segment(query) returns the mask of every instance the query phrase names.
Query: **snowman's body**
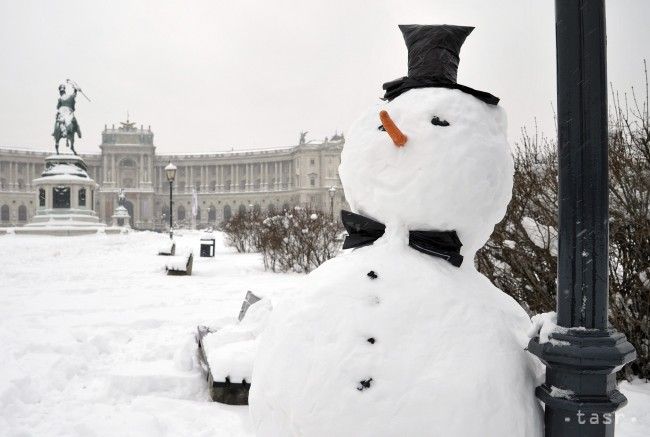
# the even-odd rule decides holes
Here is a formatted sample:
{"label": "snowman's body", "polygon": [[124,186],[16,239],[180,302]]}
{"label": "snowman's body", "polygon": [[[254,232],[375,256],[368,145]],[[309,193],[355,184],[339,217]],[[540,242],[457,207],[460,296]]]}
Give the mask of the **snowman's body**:
{"label": "snowman's body", "polygon": [[[524,310],[513,299],[491,285],[473,266],[474,253],[486,242],[494,226],[504,215],[512,187],[512,161],[505,135],[506,123],[504,111],[457,90],[427,88],[410,90],[394,100],[372,109],[351,128],[343,151],[340,172],[346,195],[353,210],[386,224],[386,233],[372,245],[353,250],[326,263],[309,275],[306,289],[295,298],[278,303],[262,339],[254,367],[250,406],[258,436],[303,437],[385,436],[538,437],[542,429],[541,409],[534,395],[538,367],[524,348],[530,322]],[[464,263],[459,269],[440,258],[425,255],[408,246],[408,230],[456,231],[463,244]],[[404,147],[397,147],[385,131],[379,129],[378,112],[384,109],[408,138]],[[433,117],[448,122],[432,124]]]}

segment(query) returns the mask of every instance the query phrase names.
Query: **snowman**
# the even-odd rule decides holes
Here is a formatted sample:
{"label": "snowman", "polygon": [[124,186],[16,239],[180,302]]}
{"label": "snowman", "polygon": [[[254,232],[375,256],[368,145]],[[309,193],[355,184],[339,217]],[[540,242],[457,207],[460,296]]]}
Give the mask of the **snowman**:
{"label": "snowman", "polygon": [[349,234],[343,248],[355,248],[323,264],[306,278],[305,289],[290,299],[277,303],[260,343],[253,371],[249,402],[256,434],[265,437],[426,436],[535,437],[543,435],[541,408],[534,395],[540,369],[525,349],[530,321],[524,310],[510,297],[496,288],[474,268],[474,253],[488,240],[495,224],[503,218],[512,190],[513,163],[506,137],[506,116],[496,97],[455,82],[461,46],[473,27],[406,25],[400,27],[408,48],[408,76],[385,84],[385,100],[362,115],[350,130],[341,156],[340,175],[352,212],[344,212],[342,218]]}

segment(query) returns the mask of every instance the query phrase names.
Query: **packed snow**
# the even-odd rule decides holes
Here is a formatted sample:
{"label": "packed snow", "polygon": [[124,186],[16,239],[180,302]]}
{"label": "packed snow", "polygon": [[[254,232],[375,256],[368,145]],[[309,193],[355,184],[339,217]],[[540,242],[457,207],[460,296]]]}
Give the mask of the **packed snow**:
{"label": "packed snow", "polygon": [[266,326],[272,308],[270,300],[263,299],[251,305],[242,321],[224,326],[212,333],[207,334],[203,340],[203,345],[210,369],[215,381],[225,381],[227,376],[232,383],[248,382],[252,382],[252,371],[258,343],[258,337]]}
{"label": "packed snow", "polygon": [[[216,233],[216,258],[196,258],[192,277],[169,277],[164,272],[164,257],[154,255],[168,237],[159,234],[132,232],[126,235],[62,237],[0,235],[0,358],[0,436],[6,437],[181,436],[253,437],[254,433],[247,406],[229,406],[211,402],[196,356],[194,333],[198,324],[224,326],[235,323],[246,290],[252,290],[277,301],[300,287],[305,275],[264,273],[261,258],[255,254],[239,254],[223,245],[222,234]],[[650,434],[650,383],[621,383],[620,389],[629,398],[629,404],[617,414],[617,437],[645,437]],[[180,249],[198,249],[199,233],[176,235]],[[378,347],[383,340],[377,336]]]}

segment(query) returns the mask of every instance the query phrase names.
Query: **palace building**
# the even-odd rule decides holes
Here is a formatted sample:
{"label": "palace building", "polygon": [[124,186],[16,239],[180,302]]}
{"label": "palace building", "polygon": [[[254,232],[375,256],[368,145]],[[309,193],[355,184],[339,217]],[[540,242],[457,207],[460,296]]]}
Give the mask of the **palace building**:
{"label": "palace building", "polygon": [[[173,219],[176,227],[188,227],[192,225],[192,200],[194,191],[198,199],[195,223],[198,228],[217,225],[238,212],[253,209],[265,212],[281,211],[297,205],[312,206],[329,214],[332,206],[335,217],[346,204],[338,173],[344,137],[338,134],[319,142],[301,140],[298,145],[276,148],[193,154],[156,154],[153,131],[126,120],[117,127],[106,127],[102,133],[101,154],[80,154],[88,166],[88,174],[97,184],[93,207],[102,222],[109,224],[117,204],[117,194],[122,188],[127,198],[125,205],[129,212],[133,228],[159,230],[169,226],[169,185],[163,168],[171,161],[178,167],[173,189]],[[35,213],[38,200],[32,181],[40,176],[44,169],[44,159],[53,153],[6,147],[0,147],[0,226],[20,226],[29,222]],[[331,187],[337,188],[331,199]]]}

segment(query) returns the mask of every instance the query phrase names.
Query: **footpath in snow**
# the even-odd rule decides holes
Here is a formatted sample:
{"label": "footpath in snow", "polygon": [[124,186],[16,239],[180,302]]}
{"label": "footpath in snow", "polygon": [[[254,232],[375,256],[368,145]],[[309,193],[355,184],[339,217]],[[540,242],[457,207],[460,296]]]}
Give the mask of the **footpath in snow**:
{"label": "footpath in snow", "polygon": [[[109,236],[102,235],[66,238],[4,235],[0,237],[0,437],[99,436],[191,436],[230,437],[253,436],[247,408],[211,403],[195,357],[194,333],[198,324],[216,324],[235,320],[247,289],[277,299],[300,287],[302,275],[265,273],[258,254],[238,254],[223,244],[222,234],[217,234],[216,258],[198,258],[199,233],[188,232],[177,237],[178,248],[191,247],[196,252],[193,276],[166,277],[164,270],[165,259],[155,255],[167,236],[161,234],[135,232],[127,235]],[[617,437],[650,436],[650,384],[635,382],[620,385],[630,404],[617,415]]]}

